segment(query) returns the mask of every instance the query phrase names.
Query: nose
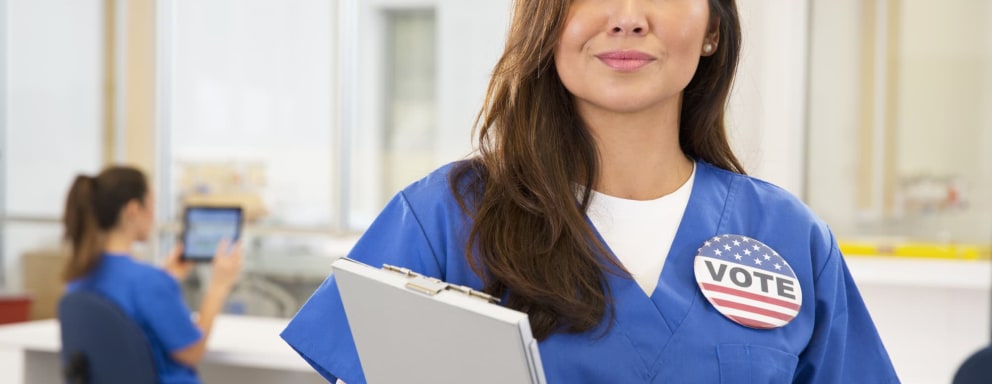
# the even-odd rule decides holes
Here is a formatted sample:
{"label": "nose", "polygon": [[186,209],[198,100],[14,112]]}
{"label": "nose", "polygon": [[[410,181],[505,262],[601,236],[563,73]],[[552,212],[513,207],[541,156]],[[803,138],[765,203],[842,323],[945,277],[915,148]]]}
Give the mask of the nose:
{"label": "nose", "polygon": [[649,24],[642,0],[621,0],[613,2],[616,4],[613,10],[609,23],[609,34],[615,36],[645,36],[649,31]]}

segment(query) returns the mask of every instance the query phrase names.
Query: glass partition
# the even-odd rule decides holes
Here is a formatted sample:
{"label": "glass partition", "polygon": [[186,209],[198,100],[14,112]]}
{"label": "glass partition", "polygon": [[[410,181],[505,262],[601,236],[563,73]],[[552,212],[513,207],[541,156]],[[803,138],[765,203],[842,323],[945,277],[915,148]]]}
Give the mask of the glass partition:
{"label": "glass partition", "polygon": [[992,29],[986,21],[992,14],[990,2],[966,0],[934,2],[909,0],[813,2],[813,24],[811,52],[808,201],[812,207],[832,225],[849,253],[956,258],[988,258],[992,235],[992,117]]}

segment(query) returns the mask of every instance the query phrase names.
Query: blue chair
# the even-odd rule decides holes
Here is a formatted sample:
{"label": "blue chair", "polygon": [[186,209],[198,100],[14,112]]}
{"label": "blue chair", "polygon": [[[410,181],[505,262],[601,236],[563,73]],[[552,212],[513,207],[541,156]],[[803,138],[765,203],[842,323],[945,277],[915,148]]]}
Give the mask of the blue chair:
{"label": "blue chair", "polygon": [[980,350],[968,358],[959,368],[953,380],[953,384],[987,384],[992,383],[992,346]]}
{"label": "blue chair", "polygon": [[134,384],[157,383],[157,375],[148,340],[140,328],[120,310],[118,306],[102,296],[92,292],[78,291],[65,295],[60,301],[58,309],[58,318],[61,329],[63,373],[68,384]]}

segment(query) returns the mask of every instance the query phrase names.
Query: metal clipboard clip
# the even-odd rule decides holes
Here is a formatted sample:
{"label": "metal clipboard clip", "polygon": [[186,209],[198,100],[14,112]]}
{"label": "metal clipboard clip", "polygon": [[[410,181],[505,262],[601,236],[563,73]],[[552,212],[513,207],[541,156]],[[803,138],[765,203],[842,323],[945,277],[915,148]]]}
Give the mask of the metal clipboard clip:
{"label": "metal clipboard clip", "polygon": [[443,291],[452,291],[459,292],[473,298],[479,299],[491,303],[499,303],[500,299],[480,291],[475,290],[469,287],[448,283],[435,278],[422,275],[405,268],[384,264],[382,268],[383,270],[399,274],[410,279],[406,284],[406,288],[429,296],[434,296]]}

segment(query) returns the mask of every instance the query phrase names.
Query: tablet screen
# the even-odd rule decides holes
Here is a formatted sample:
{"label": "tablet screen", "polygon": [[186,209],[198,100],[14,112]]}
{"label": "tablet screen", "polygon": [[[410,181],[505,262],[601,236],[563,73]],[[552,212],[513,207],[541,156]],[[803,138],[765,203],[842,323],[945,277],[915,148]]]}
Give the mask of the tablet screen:
{"label": "tablet screen", "polygon": [[242,215],[240,208],[191,207],[186,210],[186,225],[183,238],[184,250],[184,258],[193,260],[206,261],[213,258],[217,246],[222,239],[227,239],[233,242],[239,238],[240,234]]}

